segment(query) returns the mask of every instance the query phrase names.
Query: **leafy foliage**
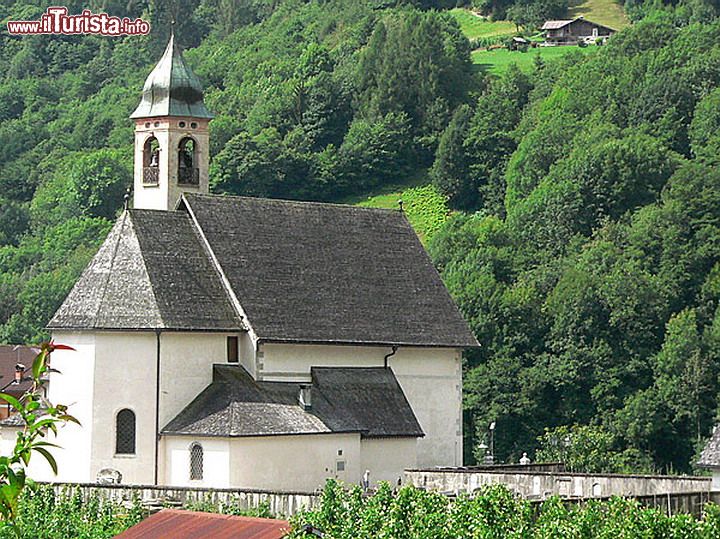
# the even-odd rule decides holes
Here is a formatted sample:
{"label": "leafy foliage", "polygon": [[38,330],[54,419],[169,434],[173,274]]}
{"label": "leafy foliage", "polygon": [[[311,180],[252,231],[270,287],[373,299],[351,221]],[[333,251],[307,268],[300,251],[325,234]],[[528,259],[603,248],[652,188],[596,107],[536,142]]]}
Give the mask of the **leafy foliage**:
{"label": "leafy foliage", "polygon": [[[467,357],[465,384],[466,431],[474,438],[465,455],[470,459],[487,436],[487,425],[496,420],[495,445],[499,458],[514,459],[538,446],[538,439],[546,430],[571,428],[621,457],[601,465],[604,469],[628,470],[628,463],[646,469],[690,471],[697,446],[710,432],[718,407],[718,343],[714,329],[720,306],[717,290],[720,178],[715,167],[716,106],[720,74],[706,59],[720,54],[720,48],[705,46],[720,36],[719,22],[678,28],[675,16],[660,13],[617,35],[593,57],[578,63],[538,65],[522,85],[519,77],[493,82],[473,106],[484,113],[472,116],[452,153],[441,143],[435,162],[445,175],[461,167],[453,190],[477,190],[470,216],[457,217],[436,235],[429,249],[483,347]],[[516,111],[516,115],[485,122],[486,99],[491,110]],[[568,454],[578,468],[594,469],[592,461]],[[482,196],[487,181],[500,196]],[[503,109],[501,95],[513,96]],[[549,456],[546,436],[541,456]],[[442,140],[452,136],[452,121]],[[483,135],[471,144],[473,132]],[[505,141],[505,150],[492,154]]]}
{"label": "leafy foliage", "polygon": [[115,536],[144,518],[147,514],[137,498],[128,502],[120,502],[104,498],[96,493],[84,494],[81,489],[65,487],[58,492],[52,485],[38,485],[23,492],[19,500],[18,516],[13,527],[0,527],[0,538],[5,539],[25,538],[30,539],[108,539]]}
{"label": "leafy foliage", "polygon": [[326,484],[319,509],[299,514],[292,518],[293,528],[292,538],[306,537],[301,526],[309,524],[323,531],[327,539],[370,539],[381,538],[404,539],[452,539],[460,537],[468,539],[508,538],[517,539],[573,538],[640,537],[665,537],[669,539],[691,538],[696,539],[717,537],[720,532],[720,509],[711,503],[706,507],[701,521],[685,515],[669,517],[659,510],[642,508],[636,501],[613,498],[607,502],[592,501],[582,504],[564,504],[557,497],[538,505],[515,496],[502,485],[486,487],[472,497],[463,495],[452,501],[444,495],[404,486],[393,494],[388,483],[382,484],[372,496],[364,496],[358,486],[347,491],[339,484],[331,480]]}
{"label": "leafy foliage", "polygon": [[57,464],[51,452],[52,448],[59,447],[45,439],[49,432],[57,434],[57,427],[69,422],[79,423],[76,418],[68,414],[66,405],[49,402],[45,397],[45,383],[49,368],[50,354],[56,350],[73,350],[67,346],[45,342],[35,358],[30,370],[31,387],[19,398],[6,393],[0,393],[0,398],[22,419],[23,429],[17,432],[16,442],[11,454],[0,456],[0,514],[2,518],[0,529],[4,527],[14,528],[17,515],[20,497],[28,485],[32,485],[32,481],[26,476],[26,469],[33,454],[37,453],[44,457],[54,472],[57,473]]}

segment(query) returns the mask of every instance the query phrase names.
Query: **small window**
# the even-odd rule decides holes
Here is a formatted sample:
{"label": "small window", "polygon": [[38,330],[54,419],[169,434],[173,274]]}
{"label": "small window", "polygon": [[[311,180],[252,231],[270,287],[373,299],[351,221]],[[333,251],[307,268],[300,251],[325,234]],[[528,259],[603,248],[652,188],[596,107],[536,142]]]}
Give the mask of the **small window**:
{"label": "small window", "polygon": [[190,448],[190,480],[203,480],[203,449],[201,444],[194,442]]}
{"label": "small window", "polygon": [[227,336],[227,361],[230,363],[236,363],[239,361],[238,344],[238,336]]}
{"label": "small window", "polygon": [[136,448],[136,418],[134,412],[129,409],[123,409],[116,415],[116,454],[135,454]]}
{"label": "small window", "polygon": [[344,472],[345,470],[345,461],[343,460],[340,460],[336,461],[336,471],[339,472]]}

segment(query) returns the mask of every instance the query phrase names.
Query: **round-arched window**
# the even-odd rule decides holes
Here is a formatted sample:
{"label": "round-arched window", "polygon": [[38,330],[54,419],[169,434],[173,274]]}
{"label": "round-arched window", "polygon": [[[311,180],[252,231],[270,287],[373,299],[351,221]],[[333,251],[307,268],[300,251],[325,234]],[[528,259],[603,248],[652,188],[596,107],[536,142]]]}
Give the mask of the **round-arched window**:
{"label": "round-arched window", "polygon": [[193,442],[190,447],[190,480],[203,480],[203,448],[201,444],[197,442]]}
{"label": "round-arched window", "polygon": [[121,409],[116,416],[116,454],[135,454],[136,448],[136,417],[134,412],[129,409]]}
{"label": "round-arched window", "polygon": [[178,183],[188,185],[199,185],[199,171],[196,165],[197,160],[196,155],[197,151],[196,142],[192,137],[184,137],[180,142],[178,148]]}
{"label": "round-arched window", "polygon": [[153,135],[146,140],[143,149],[143,184],[150,185],[157,185],[159,181],[159,170],[160,148],[158,140]]}

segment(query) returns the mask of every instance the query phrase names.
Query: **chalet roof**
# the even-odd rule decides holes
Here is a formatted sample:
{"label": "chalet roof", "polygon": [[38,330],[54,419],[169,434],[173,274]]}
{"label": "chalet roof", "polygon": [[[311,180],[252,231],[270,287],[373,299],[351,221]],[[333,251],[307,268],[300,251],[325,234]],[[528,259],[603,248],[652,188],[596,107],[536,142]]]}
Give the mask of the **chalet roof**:
{"label": "chalet roof", "polygon": [[122,215],[93,259],[48,325],[50,329],[169,329],[173,330],[236,331],[241,328],[241,324],[187,214],[153,210],[129,210]]}
{"label": "chalet roof", "polygon": [[343,205],[193,194],[185,196],[185,204],[198,224],[251,327],[265,341],[412,345],[421,346],[475,347],[477,342],[463,319],[404,214],[399,211],[374,209]]}
{"label": "chalet roof", "polygon": [[183,510],[165,509],[152,515],[115,537],[119,539],[191,539],[210,537],[217,539],[282,539],[290,532],[290,524],[283,520],[216,514]]}
{"label": "chalet roof", "polygon": [[312,368],[311,407],[308,411],[298,403],[301,384],[285,382],[256,382],[240,365],[215,365],[211,384],[160,432],[165,435],[177,435],[239,437],[358,432],[367,437],[420,437],[424,434],[391,369],[382,368]]}
{"label": "chalet roof", "polygon": [[197,77],[186,63],[179,47],[175,41],[172,35],[163,55],[145,82],[141,101],[135,111],[131,114],[130,119],[163,116],[188,116],[198,118],[212,118],[213,116],[207,109],[204,104],[202,87]]}
{"label": "chalet roof", "polygon": [[544,23],[541,29],[544,30],[550,30],[559,29],[573,22],[575,19],[569,20],[549,20]]}
{"label": "chalet roof", "polygon": [[615,31],[614,29],[602,24],[597,23],[589,20],[582,16],[580,16],[573,19],[567,20],[549,20],[544,23],[541,30],[556,30],[562,28],[571,24],[577,21],[583,21],[600,28],[604,28],[611,31]]}
{"label": "chalet roof", "polygon": [[705,468],[720,468],[720,425],[716,425],[712,435],[701,453],[698,465]]}

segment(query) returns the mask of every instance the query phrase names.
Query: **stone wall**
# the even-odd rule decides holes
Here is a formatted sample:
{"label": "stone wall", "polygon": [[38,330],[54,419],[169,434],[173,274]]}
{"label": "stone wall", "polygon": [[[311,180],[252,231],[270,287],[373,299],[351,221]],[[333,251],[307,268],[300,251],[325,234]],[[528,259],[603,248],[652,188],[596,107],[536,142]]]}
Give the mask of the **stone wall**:
{"label": "stone wall", "polygon": [[405,472],[406,483],[418,487],[450,494],[472,493],[486,485],[493,484],[504,484],[511,490],[528,499],[543,499],[555,495],[565,498],[595,498],[616,495],[632,497],[661,495],[671,493],[709,492],[711,488],[711,477],[625,475],[607,474],[603,475],[529,470],[525,471],[457,468],[459,469],[437,469],[409,470]]}
{"label": "stone wall", "polygon": [[85,496],[96,493],[105,498],[112,499],[119,502],[132,500],[137,497],[148,507],[160,509],[164,506],[178,506],[194,502],[207,502],[217,505],[221,503],[231,503],[237,505],[242,509],[254,509],[267,502],[270,512],[277,517],[289,517],[304,509],[313,509],[319,504],[319,494],[303,492],[276,492],[256,490],[222,489],[172,487],[137,485],[106,485],[91,483],[86,484],[52,483],[56,491],[68,490],[73,491],[80,489]]}

